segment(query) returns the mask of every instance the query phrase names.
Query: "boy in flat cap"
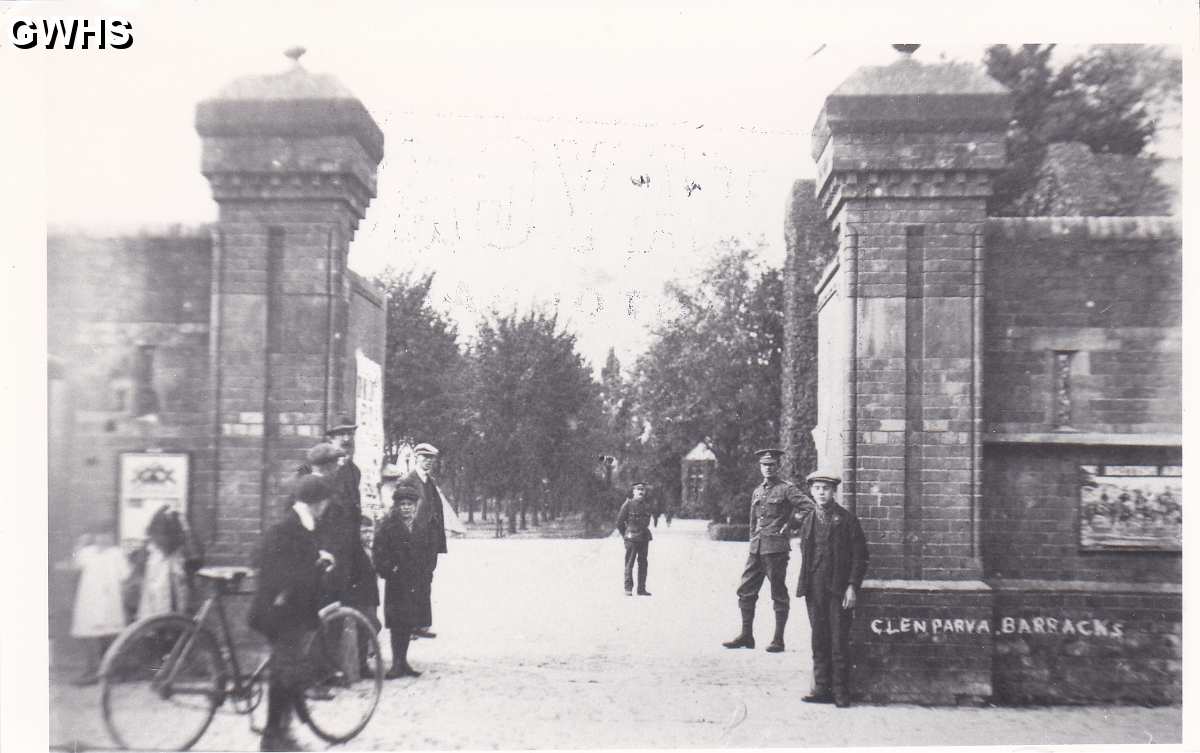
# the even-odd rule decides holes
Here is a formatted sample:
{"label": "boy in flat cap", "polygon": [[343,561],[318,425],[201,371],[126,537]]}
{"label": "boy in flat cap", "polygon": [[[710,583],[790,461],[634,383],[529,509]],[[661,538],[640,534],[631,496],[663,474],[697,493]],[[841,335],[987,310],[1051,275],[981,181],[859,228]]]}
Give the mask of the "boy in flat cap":
{"label": "boy in flat cap", "polygon": [[646,483],[638,481],[631,486],[631,497],[624,502],[618,513],[616,526],[623,539],[625,548],[624,565],[624,589],[626,595],[633,595],[633,570],[635,561],[638,565],[637,594],[648,596],[652,595],[646,590],[646,582],[648,566],[648,546],[653,537],[649,525],[652,515],[651,505],[646,498]]}
{"label": "boy in flat cap", "polygon": [[802,562],[796,595],[805,598],[811,627],[814,685],[812,692],[803,698],[804,702],[823,703],[833,702],[839,707],[850,706],[849,674],[850,656],[849,635],[858,593],[867,568],[868,559],[865,535],[857,517],[834,500],[841,478],[831,472],[818,470],[807,477],[811,495],[816,504],[800,523],[799,543],[802,551]]}
{"label": "boy in flat cap", "polygon": [[376,571],[385,582],[383,613],[390,635],[393,662],[386,678],[417,677],[422,674],[408,665],[407,654],[413,628],[430,622],[429,601],[422,598],[421,592],[428,575],[425,570],[428,561],[414,546],[411,530],[419,498],[418,490],[405,486],[397,486],[392,495],[393,505],[380,523],[374,539],[372,551]]}
{"label": "boy in flat cap", "polygon": [[769,580],[775,615],[775,630],[773,639],[766,649],[770,653],[784,652],[784,633],[790,609],[788,590],[785,580],[790,547],[789,534],[799,515],[812,504],[796,486],[780,477],[780,464],[784,451],[770,447],[756,452],[763,481],[752,491],[750,509],[750,540],[749,553],[737,593],[742,620],[742,631],[734,638],[722,644],[727,648],[754,648],[753,625],[756,604],[763,580]]}
{"label": "boy in flat cap", "polygon": [[333,492],[321,476],[308,475],[297,478],[288,499],[290,510],[283,520],[270,528],[265,534],[257,562],[259,582],[249,612],[249,625],[268,639],[271,647],[271,667],[267,701],[267,718],[259,749],[266,751],[292,751],[301,749],[289,730],[289,721],[293,710],[298,708],[304,687],[311,674],[305,648],[319,623],[321,572],[336,565],[334,556],[320,548],[315,533],[316,524]]}

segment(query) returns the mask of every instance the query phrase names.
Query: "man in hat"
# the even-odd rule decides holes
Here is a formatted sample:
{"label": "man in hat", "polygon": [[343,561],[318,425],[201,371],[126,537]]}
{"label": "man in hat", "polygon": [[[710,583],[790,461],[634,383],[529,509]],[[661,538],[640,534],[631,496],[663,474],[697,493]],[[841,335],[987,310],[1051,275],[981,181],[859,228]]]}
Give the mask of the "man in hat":
{"label": "man in hat", "polygon": [[646,498],[646,483],[638,481],[631,486],[631,497],[624,502],[617,515],[616,526],[624,541],[625,552],[624,561],[624,589],[627,596],[633,593],[633,569],[636,560],[638,566],[637,589],[638,595],[651,596],[646,589],[646,583],[648,564],[648,546],[653,537],[649,525],[652,515],[651,505]]}
{"label": "man in hat", "polygon": [[830,471],[818,470],[807,477],[810,493],[817,504],[801,521],[799,538],[802,560],[796,595],[805,598],[811,627],[814,686],[812,692],[801,700],[816,703],[834,702],[839,708],[849,706],[850,629],[858,593],[867,568],[868,558],[865,535],[856,516],[837,503],[834,498],[841,479]]}
{"label": "man in hat", "polygon": [[344,450],[331,443],[321,443],[311,448],[305,457],[314,475],[324,479],[332,490],[330,502],[318,521],[316,533],[320,544],[335,556],[338,564],[331,572],[322,595],[322,605],[338,601],[353,607],[365,615],[378,632],[380,625],[377,614],[379,599],[378,583],[372,564],[362,544],[360,525],[361,514],[347,498],[343,478],[338,475],[339,465],[346,456]]}
{"label": "man in hat", "polygon": [[[431,615],[431,593],[433,573],[436,568],[438,555],[447,552],[444,516],[441,497],[435,478],[440,451],[430,443],[420,443],[414,449],[417,467],[397,484],[397,488],[406,486],[416,491],[419,499],[412,526],[412,540],[417,551],[422,553],[426,574],[418,594],[428,605],[427,614]],[[412,636],[420,638],[433,638],[437,635],[429,629],[430,625],[421,625],[414,628]]]}
{"label": "man in hat", "polygon": [[769,580],[775,615],[775,634],[766,651],[776,653],[784,651],[784,633],[790,606],[787,586],[785,580],[790,547],[789,534],[799,515],[812,504],[797,486],[780,478],[780,466],[783,450],[771,448],[756,452],[763,481],[752,491],[749,517],[750,535],[749,554],[737,593],[743,628],[737,637],[723,643],[726,648],[754,648],[753,623],[757,599],[764,579]]}
{"label": "man in hat", "polygon": [[328,429],[325,434],[327,442],[341,450],[344,454],[335,470],[333,481],[334,488],[340,488],[344,502],[357,516],[361,516],[361,469],[353,462],[354,443],[357,425],[346,416],[342,416],[338,423]]}

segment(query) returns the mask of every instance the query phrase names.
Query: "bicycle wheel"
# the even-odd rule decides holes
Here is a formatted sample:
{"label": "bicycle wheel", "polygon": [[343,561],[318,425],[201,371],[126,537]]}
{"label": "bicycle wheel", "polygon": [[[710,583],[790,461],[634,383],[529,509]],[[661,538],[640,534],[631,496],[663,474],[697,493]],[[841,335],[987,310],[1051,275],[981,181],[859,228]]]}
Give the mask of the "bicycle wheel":
{"label": "bicycle wheel", "polygon": [[319,629],[314,635],[307,654],[312,681],[305,693],[300,709],[300,716],[318,736],[330,743],[341,743],[351,739],[364,729],[377,707],[383,684],[383,663],[375,628],[361,613],[351,608],[342,606],[332,610],[322,617]]}
{"label": "bicycle wheel", "polygon": [[212,634],[183,615],[173,614],[152,617],[133,625],[120,635],[106,655],[101,670],[103,718],[109,734],[118,746],[126,749],[168,751],[187,750],[203,735],[224,697],[223,662]]}

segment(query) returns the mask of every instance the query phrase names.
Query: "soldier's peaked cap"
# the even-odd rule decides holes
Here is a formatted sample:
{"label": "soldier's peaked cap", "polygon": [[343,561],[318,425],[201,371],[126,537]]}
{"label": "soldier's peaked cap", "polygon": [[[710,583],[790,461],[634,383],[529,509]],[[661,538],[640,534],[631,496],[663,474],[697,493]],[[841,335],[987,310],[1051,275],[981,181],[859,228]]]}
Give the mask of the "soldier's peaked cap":
{"label": "soldier's peaked cap", "polygon": [[417,455],[423,455],[436,457],[440,455],[440,451],[432,445],[427,443],[420,443],[414,449],[414,453]]}
{"label": "soldier's peaked cap", "polygon": [[784,450],[777,448],[767,448],[765,449],[761,449],[755,452],[755,456],[759,458],[760,462],[765,459],[779,460],[785,454]]}
{"label": "soldier's peaked cap", "polygon": [[829,483],[835,486],[839,486],[841,482],[841,478],[836,474],[830,471],[820,469],[809,474],[806,478],[806,482],[810,485],[814,482],[821,481]]}

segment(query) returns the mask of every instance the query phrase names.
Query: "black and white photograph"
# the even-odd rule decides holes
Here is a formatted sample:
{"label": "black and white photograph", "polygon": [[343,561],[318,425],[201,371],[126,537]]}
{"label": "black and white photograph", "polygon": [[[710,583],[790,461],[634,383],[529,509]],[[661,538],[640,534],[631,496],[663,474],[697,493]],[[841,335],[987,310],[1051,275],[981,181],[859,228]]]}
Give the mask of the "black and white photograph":
{"label": "black and white photograph", "polygon": [[12,595],[2,648],[5,745],[17,750],[272,751],[811,749],[986,746],[1015,751],[1193,743],[1184,714],[1185,90],[1200,51],[1196,3],[880,3],[633,4],[60,2],[0,3],[0,83],[6,91],[0,192],[17,234],[5,261],[11,471],[4,590]]}

